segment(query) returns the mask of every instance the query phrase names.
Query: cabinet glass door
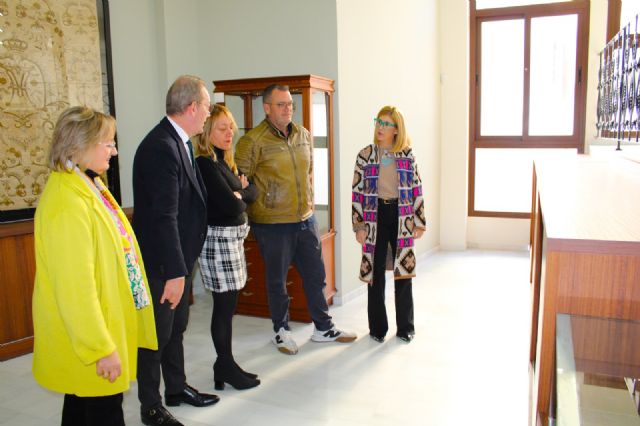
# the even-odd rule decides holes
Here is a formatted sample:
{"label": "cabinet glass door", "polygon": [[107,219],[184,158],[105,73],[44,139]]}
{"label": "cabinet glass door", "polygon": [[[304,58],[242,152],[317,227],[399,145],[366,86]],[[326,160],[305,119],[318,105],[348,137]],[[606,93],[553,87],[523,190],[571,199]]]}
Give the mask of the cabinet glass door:
{"label": "cabinet glass door", "polygon": [[327,111],[327,100],[328,94],[322,91],[312,91],[312,108],[311,112],[312,122],[313,152],[313,181],[315,204],[315,214],[321,235],[331,229],[330,216],[331,207],[330,204],[331,199],[330,188],[330,174]]}
{"label": "cabinet glass door", "polygon": [[245,123],[244,106],[244,102],[243,98],[239,96],[234,96],[225,95],[221,96],[215,96],[214,100],[217,102],[223,102],[225,106],[229,109],[238,127],[238,131],[234,134],[233,143],[233,148],[235,151],[235,146],[240,137],[241,137],[250,129],[247,129]]}

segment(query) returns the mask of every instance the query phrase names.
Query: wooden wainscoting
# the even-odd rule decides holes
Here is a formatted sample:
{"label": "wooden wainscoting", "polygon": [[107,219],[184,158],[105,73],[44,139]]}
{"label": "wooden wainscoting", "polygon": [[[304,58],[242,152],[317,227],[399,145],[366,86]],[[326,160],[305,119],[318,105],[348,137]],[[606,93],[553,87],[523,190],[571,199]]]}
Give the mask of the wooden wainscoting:
{"label": "wooden wainscoting", "polygon": [[32,305],[32,296],[35,271],[35,256],[33,230],[33,221],[15,223],[0,225],[0,362],[32,351],[33,344]]}

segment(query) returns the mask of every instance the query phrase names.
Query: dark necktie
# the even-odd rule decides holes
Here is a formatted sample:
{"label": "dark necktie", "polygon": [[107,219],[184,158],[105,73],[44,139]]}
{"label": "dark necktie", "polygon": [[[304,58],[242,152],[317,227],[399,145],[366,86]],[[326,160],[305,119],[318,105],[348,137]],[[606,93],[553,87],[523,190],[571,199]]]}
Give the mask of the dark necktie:
{"label": "dark necktie", "polygon": [[186,143],[188,147],[190,156],[190,160],[193,168],[195,168],[195,164],[193,146],[191,141],[189,138]]}

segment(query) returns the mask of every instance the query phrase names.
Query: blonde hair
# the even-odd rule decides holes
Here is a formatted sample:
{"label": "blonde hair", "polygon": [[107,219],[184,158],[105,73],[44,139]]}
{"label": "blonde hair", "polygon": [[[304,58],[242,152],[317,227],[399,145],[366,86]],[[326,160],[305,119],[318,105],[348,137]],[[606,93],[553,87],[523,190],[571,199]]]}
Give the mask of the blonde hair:
{"label": "blonde hair", "polygon": [[[411,145],[411,140],[407,133],[403,116],[401,112],[396,107],[387,105],[381,108],[377,115],[377,119],[384,115],[389,115],[396,125],[397,133],[394,139],[394,143],[391,150],[393,152],[400,152]],[[378,143],[374,133],[374,144]]]}
{"label": "blonde hair", "polygon": [[71,171],[73,167],[73,158],[105,139],[111,139],[115,136],[116,123],[114,118],[85,106],[75,106],[67,109],[60,114],[55,126],[48,154],[48,168],[54,171]]}
{"label": "blonde hair", "polygon": [[[218,161],[213,145],[210,139],[213,128],[217,120],[224,114],[230,121],[233,132],[235,133],[237,129],[237,125],[233,116],[229,109],[226,106],[218,104],[212,104],[210,111],[210,115],[205,122],[203,132],[197,136],[193,137],[196,143],[196,150],[198,155],[211,157],[214,161]],[[234,174],[238,175],[238,170],[234,160],[233,149],[225,150],[223,159],[234,173]]]}

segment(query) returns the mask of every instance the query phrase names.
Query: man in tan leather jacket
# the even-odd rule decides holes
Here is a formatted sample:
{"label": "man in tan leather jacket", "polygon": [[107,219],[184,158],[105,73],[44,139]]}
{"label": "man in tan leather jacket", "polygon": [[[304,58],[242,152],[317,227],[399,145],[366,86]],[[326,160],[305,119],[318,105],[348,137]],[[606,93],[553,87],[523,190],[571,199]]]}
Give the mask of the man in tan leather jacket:
{"label": "man in tan leather jacket", "polygon": [[303,127],[292,123],[293,103],[288,86],[272,85],[263,91],[263,106],[266,117],[261,123],[243,136],[237,144],[235,158],[238,168],[258,187],[258,198],[247,210],[254,235],[260,247],[266,270],[266,282],[269,306],[275,334],[272,340],[280,352],[293,355],[299,350],[291,335],[289,324],[289,299],[286,287],[286,278],[289,266],[293,262],[301,276],[310,314],[315,326],[311,340],[318,342],[350,342],[356,340],[356,335],[337,329],[333,323],[323,291],[325,284],[325,272],[318,230],[313,213],[313,191],[311,186],[312,164],[312,145],[310,133]]}

